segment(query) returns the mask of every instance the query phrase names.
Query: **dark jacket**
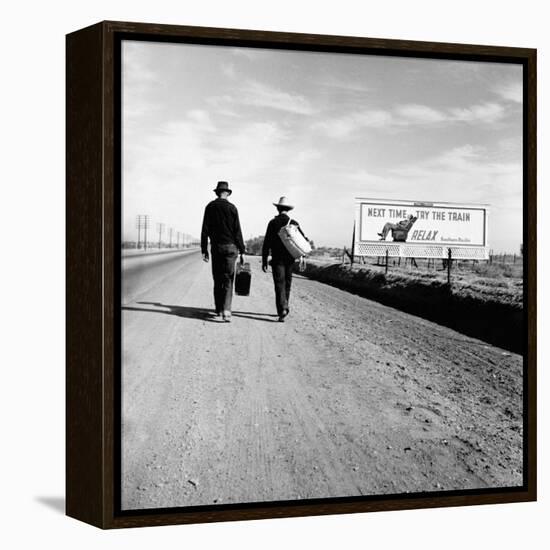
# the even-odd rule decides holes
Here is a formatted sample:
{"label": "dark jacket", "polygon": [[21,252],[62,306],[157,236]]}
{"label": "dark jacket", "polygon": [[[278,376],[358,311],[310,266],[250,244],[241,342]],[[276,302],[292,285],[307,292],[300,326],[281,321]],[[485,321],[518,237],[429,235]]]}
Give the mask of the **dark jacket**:
{"label": "dark jacket", "polygon": [[208,250],[208,239],[209,237],[212,245],[232,244],[236,245],[240,253],[244,255],[245,249],[237,208],[231,203],[225,199],[217,198],[209,203],[205,209],[201,234],[201,250],[204,255]]}
{"label": "dark jacket", "polygon": [[[281,213],[273,218],[268,224],[262,250],[262,266],[268,266],[268,257],[271,251],[272,261],[274,263],[293,263],[295,260],[291,254],[288,251],[278,235],[280,229],[288,223],[290,217],[285,213]],[[290,223],[297,226],[300,232],[306,238],[297,221],[292,219]]]}

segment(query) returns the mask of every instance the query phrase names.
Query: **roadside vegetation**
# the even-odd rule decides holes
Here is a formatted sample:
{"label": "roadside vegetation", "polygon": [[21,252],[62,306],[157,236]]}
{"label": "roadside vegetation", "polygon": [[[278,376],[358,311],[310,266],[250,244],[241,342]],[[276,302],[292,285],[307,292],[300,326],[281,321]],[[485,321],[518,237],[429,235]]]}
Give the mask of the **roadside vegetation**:
{"label": "roadside vegetation", "polygon": [[324,282],[450,327],[469,335],[517,352],[522,352],[524,342],[523,321],[523,280],[521,263],[512,264],[459,262],[453,264],[451,274],[451,285],[447,285],[447,270],[442,268],[441,260],[427,267],[427,261],[417,260],[417,267],[403,261],[401,265],[391,262],[385,274],[385,266],[371,259],[365,264],[343,264],[328,257],[309,258],[304,276]]}

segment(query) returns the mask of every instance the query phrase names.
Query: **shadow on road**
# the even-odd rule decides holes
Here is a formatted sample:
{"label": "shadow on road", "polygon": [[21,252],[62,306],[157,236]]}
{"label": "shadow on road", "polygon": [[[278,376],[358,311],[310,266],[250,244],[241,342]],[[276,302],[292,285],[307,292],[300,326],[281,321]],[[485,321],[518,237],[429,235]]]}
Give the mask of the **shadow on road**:
{"label": "shadow on road", "polygon": [[[186,318],[218,323],[222,322],[215,315],[213,311],[209,309],[185,306],[169,305],[156,302],[136,302],[139,304],[153,306],[157,308],[165,308],[163,309],[154,309],[126,306],[122,306],[122,310],[133,311],[159,313],[166,314]],[[239,311],[233,311],[232,316],[267,322],[277,322],[277,315]]]}

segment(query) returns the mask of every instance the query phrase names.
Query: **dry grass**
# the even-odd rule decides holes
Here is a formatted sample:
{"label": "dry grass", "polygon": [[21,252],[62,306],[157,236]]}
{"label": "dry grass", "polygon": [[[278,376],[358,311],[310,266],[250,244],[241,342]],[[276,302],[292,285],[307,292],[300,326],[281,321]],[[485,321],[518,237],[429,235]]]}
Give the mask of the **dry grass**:
{"label": "dry grass", "polygon": [[[523,266],[519,261],[515,264],[490,263],[486,262],[473,263],[469,261],[460,261],[453,263],[451,274],[452,293],[459,297],[466,297],[484,302],[496,302],[522,308],[523,298]],[[398,265],[397,260],[390,260],[388,272],[385,276],[384,286],[388,287],[397,286],[439,286],[447,283],[447,270],[442,268],[442,263],[438,260],[435,266],[428,266],[427,260],[417,260],[417,267],[403,261]],[[367,281],[385,273],[385,266],[377,264],[375,259],[368,259],[366,264],[354,264],[353,269],[347,264],[347,269],[351,269]],[[308,264],[320,267],[338,263],[332,258],[324,257],[308,260]]]}
{"label": "dry grass", "polygon": [[333,258],[321,259],[307,260],[306,276],[431,320],[498,346],[520,353],[523,349],[523,283],[521,265],[453,263],[451,285],[447,285],[447,270],[442,269],[442,262],[437,262],[435,267],[428,267],[426,262],[417,261],[418,266],[390,264],[387,275],[384,266],[373,263],[354,265],[335,263]]}

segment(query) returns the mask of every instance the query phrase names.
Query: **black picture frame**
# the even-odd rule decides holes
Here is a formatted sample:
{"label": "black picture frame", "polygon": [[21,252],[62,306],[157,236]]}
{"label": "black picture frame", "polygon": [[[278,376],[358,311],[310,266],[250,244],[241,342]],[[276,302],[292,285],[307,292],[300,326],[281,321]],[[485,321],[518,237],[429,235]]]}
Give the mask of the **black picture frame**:
{"label": "black picture frame", "polygon": [[[530,501],[536,500],[536,50],[532,49],[244,30],[105,21],[67,35],[66,42],[66,115],[67,256],[66,482],[66,515],[102,528],[113,528],[393,510]],[[525,358],[524,363],[524,486],[513,488],[340,498],[244,504],[224,504],[196,507],[126,511],[120,510],[120,307],[120,218],[121,68],[120,45],[123,39],[231,46],[238,46],[424,58],[485,61],[522,64],[524,70],[523,157]]]}

